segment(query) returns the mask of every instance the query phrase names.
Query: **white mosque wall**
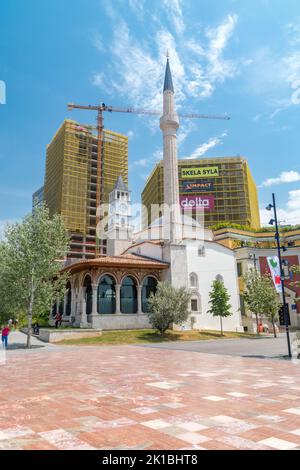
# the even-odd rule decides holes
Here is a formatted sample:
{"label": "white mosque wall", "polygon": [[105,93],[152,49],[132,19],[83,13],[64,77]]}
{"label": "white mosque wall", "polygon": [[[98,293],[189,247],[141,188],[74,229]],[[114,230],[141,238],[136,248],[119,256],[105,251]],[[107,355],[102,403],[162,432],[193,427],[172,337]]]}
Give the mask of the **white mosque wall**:
{"label": "white mosque wall", "polygon": [[[221,245],[214,242],[204,242],[204,248],[194,241],[186,241],[186,252],[188,275],[188,281],[194,298],[198,298],[198,312],[192,312],[191,316],[195,317],[194,328],[205,329],[220,329],[220,321],[219,317],[214,317],[207,311],[210,309],[209,298],[209,293],[211,290],[213,281],[219,276],[222,276],[225,286],[229,292],[232,315],[223,319],[223,329],[229,331],[243,331],[241,319],[236,264],[234,252]],[[198,288],[192,288],[190,284],[190,274],[196,273],[198,281]]]}

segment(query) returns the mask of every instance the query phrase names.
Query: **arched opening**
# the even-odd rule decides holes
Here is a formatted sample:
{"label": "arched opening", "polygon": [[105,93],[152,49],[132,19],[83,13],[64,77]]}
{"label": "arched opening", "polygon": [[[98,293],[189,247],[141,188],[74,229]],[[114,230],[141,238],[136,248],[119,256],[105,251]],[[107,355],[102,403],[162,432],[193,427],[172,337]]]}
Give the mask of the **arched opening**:
{"label": "arched opening", "polygon": [[97,300],[98,312],[101,314],[114,314],[116,311],[116,299],[115,284],[115,280],[112,276],[108,275],[102,276],[98,285],[98,293]]}
{"label": "arched opening", "polygon": [[198,277],[196,273],[192,273],[189,275],[190,287],[197,288],[198,286]]}
{"label": "arched opening", "polygon": [[66,300],[65,312],[66,316],[70,316],[71,314],[71,295],[72,297],[71,290],[71,286],[69,282],[66,287],[67,287]]}
{"label": "arched opening", "polygon": [[53,317],[55,317],[57,313],[56,308],[57,310],[57,306],[56,302],[55,302],[52,307],[52,311],[51,312]]}
{"label": "arched opening", "polygon": [[148,300],[151,294],[151,293],[155,294],[157,287],[157,281],[155,278],[151,276],[147,276],[143,281],[142,286],[142,312],[147,313],[149,310]]}
{"label": "arched opening", "polygon": [[92,312],[92,282],[90,276],[86,276],[84,282],[85,292],[86,310],[86,315],[90,315]]}
{"label": "arched opening", "polygon": [[121,312],[125,314],[132,314],[137,313],[137,289],[135,280],[132,277],[128,276],[123,279],[121,287],[120,299],[121,303]]}

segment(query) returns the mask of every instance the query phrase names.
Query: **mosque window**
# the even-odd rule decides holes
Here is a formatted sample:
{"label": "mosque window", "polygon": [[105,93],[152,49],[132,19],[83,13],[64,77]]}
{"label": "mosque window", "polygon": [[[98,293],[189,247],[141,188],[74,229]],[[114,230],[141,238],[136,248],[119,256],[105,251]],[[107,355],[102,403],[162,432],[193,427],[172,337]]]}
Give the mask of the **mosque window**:
{"label": "mosque window", "polygon": [[198,287],[198,277],[196,273],[191,273],[189,277],[190,279],[190,287]]}

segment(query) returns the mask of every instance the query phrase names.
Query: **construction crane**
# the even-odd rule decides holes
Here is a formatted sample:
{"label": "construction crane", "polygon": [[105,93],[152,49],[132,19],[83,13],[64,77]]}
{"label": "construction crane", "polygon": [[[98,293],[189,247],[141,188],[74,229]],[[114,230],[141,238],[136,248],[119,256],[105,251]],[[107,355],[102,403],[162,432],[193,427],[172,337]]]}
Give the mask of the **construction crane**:
{"label": "construction crane", "polygon": [[[68,103],[68,110],[79,109],[97,111],[97,131],[98,145],[97,149],[98,153],[97,166],[97,181],[101,182],[102,180],[101,168],[102,156],[103,131],[104,127],[103,120],[103,112],[131,113],[145,115],[159,115],[162,113],[160,111],[156,111],[140,109],[130,108],[132,107],[124,108],[116,107],[112,106],[108,106],[104,103],[97,105],[80,105],[72,103]],[[192,114],[178,113],[179,117],[186,118],[214,119],[221,120],[228,120],[231,118],[228,116],[209,115],[203,114],[198,114],[194,113]],[[102,186],[104,185],[98,183],[96,187],[96,205],[99,206],[102,200]],[[100,221],[96,219],[97,223]]]}

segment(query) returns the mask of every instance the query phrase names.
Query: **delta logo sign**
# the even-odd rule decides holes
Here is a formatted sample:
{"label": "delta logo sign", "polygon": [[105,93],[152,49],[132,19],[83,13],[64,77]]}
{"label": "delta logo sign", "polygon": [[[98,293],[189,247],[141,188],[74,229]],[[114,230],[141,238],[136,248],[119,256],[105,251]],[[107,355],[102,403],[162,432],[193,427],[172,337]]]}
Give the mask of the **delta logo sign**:
{"label": "delta logo sign", "polygon": [[213,211],[214,209],[214,197],[213,195],[203,196],[196,196],[190,195],[192,196],[180,196],[180,205],[183,210],[195,210],[199,209],[207,211]]}

